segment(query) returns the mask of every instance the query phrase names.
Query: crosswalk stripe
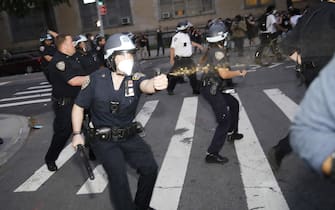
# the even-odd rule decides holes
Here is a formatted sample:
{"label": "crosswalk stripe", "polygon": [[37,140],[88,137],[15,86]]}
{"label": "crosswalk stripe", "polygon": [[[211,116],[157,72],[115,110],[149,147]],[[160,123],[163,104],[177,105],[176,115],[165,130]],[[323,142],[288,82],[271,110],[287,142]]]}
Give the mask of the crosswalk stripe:
{"label": "crosswalk stripe", "polygon": [[42,85],[51,84],[49,82],[41,82],[40,85]]}
{"label": "crosswalk stripe", "polygon": [[40,103],[49,102],[52,100],[49,98],[46,99],[32,100],[20,102],[13,103],[3,104],[0,105],[0,108],[9,107],[23,105],[29,104]]}
{"label": "crosswalk stripe", "polygon": [[42,97],[51,96],[51,93],[46,93],[42,94],[38,94],[25,96],[16,97],[6,98],[1,99],[0,102],[9,101],[19,100],[31,98],[35,98]]}
{"label": "crosswalk stripe", "polygon": [[275,103],[288,118],[292,121],[298,109],[298,105],[294,102],[288,97],[282,93],[279,89],[265,89],[267,90],[263,90],[268,97]]}
{"label": "crosswalk stripe", "polygon": [[[51,172],[48,170],[46,165],[44,164],[43,166],[38,169],[35,173],[22,184],[16,189],[15,188],[14,192],[26,192],[35,191],[52,176],[55,172]],[[65,163],[65,162],[69,160],[75,153],[75,152],[71,144],[68,144],[63,150],[60,155],[56,162],[57,165],[60,169]]]}
{"label": "crosswalk stripe", "polygon": [[181,193],[183,188],[184,181],[188,164],[190,152],[192,147],[195,125],[198,101],[198,97],[189,97],[184,99],[184,100],[175,129],[176,133],[171,139],[170,143],[158,175],[151,201],[151,206],[161,210],[177,210]]}
{"label": "crosswalk stripe", "polygon": [[[77,193],[79,195],[86,194],[99,193],[103,192],[107,185],[108,184],[107,175],[101,165],[98,165],[93,171],[95,178],[94,180],[87,179],[86,181],[82,186]],[[151,101],[147,101],[143,106],[140,111],[137,115],[135,119],[135,120],[140,122],[143,126],[145,126],[150,118],[156,107],[158,103],[158,100],[155,100]]]}
{"label": "crosswalk stripe", "polygon": [[18,92],[13,95],[21,95],[28,94],[37,93],[44,92],[48,92],[52,91],[52,88],[48,88],[39,90],[26,91]]}
{"label": "crosswalk stripe", "polygon": [[0,82],[0,86],[6,85],[7,84],[11,82],[9,81],[5,82]]}
{"label": "crosswalk stripe", "polygon": [[49,85],[41,85],[39,86],[33,86],[26,89],[30,90],[37,89],[47,88],[51,88],[53,86]]}
{"label": "crosswalk stripe", "polygon": [[[247,201],[248,209],[260,209],[283,210],[287,210],[289,209],[288,205],[274,176],[260,144],[251,123],[243,106],[242,106],[240,110],[239,131],[244,134],[244,138],[242,140],[236,141],[234,143],[240,167],[242,180],[243,183]],[[238,100],[240,100],[237,95]]]}

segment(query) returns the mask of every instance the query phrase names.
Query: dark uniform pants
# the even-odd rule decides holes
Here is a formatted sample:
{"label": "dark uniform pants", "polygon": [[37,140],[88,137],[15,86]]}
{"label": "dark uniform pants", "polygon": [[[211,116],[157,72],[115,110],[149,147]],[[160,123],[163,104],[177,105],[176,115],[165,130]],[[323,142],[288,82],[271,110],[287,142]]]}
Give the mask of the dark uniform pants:
{"label": "dark uniform pants", "polygon": [[[175,62],[170,71],[171,72],[175,72],[173,71],[178,70],[181,68],[186,68],[191,69],[196,67],[192,58],[190,57],[176,57],[175,60]],[[177,83],[183,79],[183,77],[181,76],[176,76],[168,75],[168,84],[167,91],[172,93]],[[190,84],[194,93],[198,93],[199,92],[200,82],[197,80],[196,75],[197,74],[192,74],[188,76],[190,81]]]}
{"label": "dark uniform pants", "polygon": [[52,162],[56,161],[60,153],[63,149],[72,132],[71,113],[72,112],[73,102],[71,103],[69,102],[63,105],[60,105],[57,101],[53,102],[53,106],[55,117],[53,124],[53,128],[54,132],[52,139],[51,144],[45,157],[45,161],[48,162]]}
{"label": "dark uniform pants", "polygon": [[[158,166],[154,159],[152,152],[150,148],[140,136],[136,135],[122,142],[107,141],[101,140],[95,138],[91,143],[91,146],[97,158],[102,164],[108,176],[111,201],[116,210],[147,210],[149,206],[154,186],[157,176]],[[133,203],[127,176],[126,162],[139,173],[139,177],[135,199]]]}
{"label": "dark uniform pants", "polygon": [[218,91],[216,95],[212,95],[210,92],[210,86],[205,87],[201,88],[201,93],[211,106],[213,110],[218,124],[213,138],[207,152],[216,154],[219,153],[223,146],[228,132],[232,132],[237,133],[238,131],[239,107],[239,103],[236,98],[229,94],[222,93]]}

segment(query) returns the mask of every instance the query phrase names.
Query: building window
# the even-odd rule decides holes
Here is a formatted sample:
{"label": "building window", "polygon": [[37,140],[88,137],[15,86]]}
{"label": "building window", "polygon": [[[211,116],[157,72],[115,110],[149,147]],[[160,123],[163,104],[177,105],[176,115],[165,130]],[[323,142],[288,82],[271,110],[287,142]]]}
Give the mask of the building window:
{"label": "building window", "polygon": [[194,16],[206,14],[213,13],[215,12],[214,8],[214,0],[159,0],[160,19],[163,19],[176,18],[183,17]]}
{"label": "building window", "polygon": [[[109,28],[132,24],[132,18],[130,4],[130,0],[104,0],[104,4],[106,7],[107,11],[106,15],[103,15],[102,17],[104,28]],[[80,12],[82,24],[83,31],[88,31],[97,30],[97,23],[98,19],[97,12],[96,3],[83,4],[83,1],[78,1],[79,3]]]}
{"label": "building window", "polygon": [[14,42],[19,42],[31,40],[38,40],[42,33],[46,33],[46,29],[48,28],[46,23],[44,13],[42,10],[32,9],[31,8],[31,12],[24,17],[19,17],[10,15],[9,18],[10,25],[13,41]]}
{"label": "building window", "polygon": [[247,8],[256,7],[260,7],[272,4],[274,3],[273,0],[244,0],[245,2],[245,7]]}

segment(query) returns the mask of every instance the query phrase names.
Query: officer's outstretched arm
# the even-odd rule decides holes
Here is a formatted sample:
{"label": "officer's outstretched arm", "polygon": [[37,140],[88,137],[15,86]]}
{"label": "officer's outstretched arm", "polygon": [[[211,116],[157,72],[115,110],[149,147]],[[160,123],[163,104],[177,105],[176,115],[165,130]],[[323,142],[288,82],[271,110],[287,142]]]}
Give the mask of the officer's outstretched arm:
{"label": "officer's outstretched arm", "polygon": [[82,121],[83,123],[84,110],[83,108],[75,104],[74,105],[72,109],[72,126],[73,130],[72,139],[72,146],[77,149],[77,145],[82,144],[80,145],[84,145],[84,139],[82,134],[81,133]]}
{"label": "officer's outstretched arm", "polygon": [[140,85],[140,88],[142,92],[147,94],[151,94],[156,92],[156,90],[163,90],[167,88],[168,82],[167,76],[164,74],[159,74],[161,75],[156,76],[151,79],[143,80]]}
{"label": "officer's outstretched arm", "polygon": [[219,68],[218,70],[219,74],[222,79],[229,79],[239,76],[243,76],[243,77],[245,76],[247,72],[246,70],[232,71],[231,71],[227,68]]}
{"label": "officer's outstretched arm", "polygon": [[81,85],[89,79],[89,76],[76,76],[72,78],[68,81],[68,83],[69,85],[74,86],[83,86]]}

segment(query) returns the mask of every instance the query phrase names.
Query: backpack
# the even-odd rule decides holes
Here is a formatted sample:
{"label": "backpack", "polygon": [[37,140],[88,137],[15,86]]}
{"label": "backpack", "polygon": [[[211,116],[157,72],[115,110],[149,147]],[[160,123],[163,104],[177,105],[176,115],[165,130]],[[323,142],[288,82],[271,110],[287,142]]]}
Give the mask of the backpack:
{"label": "backpack", "polygon": [[266,24],[266,20],[268,15],[266,14],[268,13],[265,13],[261,15],[257,20],[257,25],[259,30],[262,31],[267,31]]}

